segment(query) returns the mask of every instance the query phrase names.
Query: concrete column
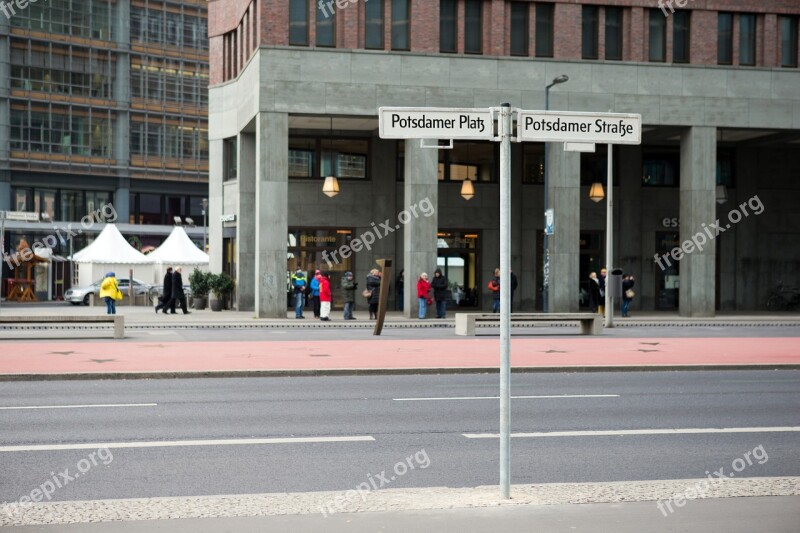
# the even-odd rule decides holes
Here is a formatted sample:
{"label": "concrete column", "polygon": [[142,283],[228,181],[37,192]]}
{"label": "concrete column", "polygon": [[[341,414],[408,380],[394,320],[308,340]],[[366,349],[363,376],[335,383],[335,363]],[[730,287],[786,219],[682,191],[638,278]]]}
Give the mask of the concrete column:
{"label": "concrete column", "polygon": [[[223,210],[223,143],[223,139],[211,139],[209,143],[209,198],[208,221],[208,241],[210,261],[209,268],[211,272],[221,272],[223,260],[223,226],[220,220]],[[237,294],[242,293],[237,287]]]}
{"label": "concrete column", "polygon": [[405,140],[405,174],[404,203],[406,211],[413,206],[418,206],[422,200],[429,201],[434,208],[434,213],[428,217],[422,216],[421,209],[417,209],[419,216],[411,216],[409,221],[404,225],[404,264],[405,272],[404,317],[417,317],[419,309],[416,292],[416,286],[420,273],[426,272],[431,276],[437,265],[438,197],[438,151],[433,149],[422,149],[418,139]]}
{"label": "concrete column", "polygon": [[257,291],[255,272],[255,262],[256,242],[255,238],[256,212],[255,198],[256,190],[256,135],[251,133],[240,133],[238,137],[238,166],[237,170],[238,182],[238,203],[237,228],[238,226],[236,272],[237,284],[237,311],[253,311],[255,307],[255,295]]}
{"label": "concrete column", "polygon": [[[8,34],[10,27],[9,20],[4,16],[0,18],[0,173],[9,168],[10,130],[10,105],[8,97],[10,90],[10,47]],[[0,202],[4,202],[6,197],[0,194]],[[0,204],[0,209],[5,209],[7,208]],[[0,188],[0,193],[3,193],[4,189]]]}
{"label": "concrete column", "polygon": [[[128,169],[130,157],[130,115],[129,111],[131,102],[130,79],[130,33],[129,29],[130,7],[130,0],[119,0],[114,6],[113,38],[117,46],[117,56],[112,87],[113,98],[117,103],[118,108],[112,128],[113,156],[119,169]],[[128,170],[119,170],[121,177],[128,177]]]}
{"label": "concrete column", "polygon": [[10,172],[4,170],[0,170],[0,211],[12,210]]}
{"label": "concrete column", "polygon": [[[696,233],[704,231],[704,226],[716,219],[715,185],[716,181],[716,127],[694,127],[687,129],[681,136],[680,177],[680,241],[685,244]],[[715,265],[716,243],[710,238],[703,248],[684,246],[686,252],[680,262],[679,312],[681,316],[696,317],[710,317],[715,315]]]}
{"label": "concrete column", "polygon": [[131,211],[130,206],[130,180],[126,178],[119,178],[114,197],[114,208],[117,214],[117,220],[122,223],[128,223],[130,219],[130,215]]}
{"label": "concrete column", "polygon": [[[619,214],[616,227],[619,228],[614,240],[617,245],[616,263],[614,267],[622,268],[626,274],[631,274],[635,277],[637,297],[631,303],[631,309],[641,309],[645,295],[652,303],[655,283],[653,279],[654,263],[646,253],[643,258],[642,217],[641,195],[642,187],[642,151],[640,146],[615,146],[614,150],[618,150],[619,172],[618,188],[615,192],[615,204]],[[645,284],[645,278],[649,281]]]}
{"label": "concrete column", "polygon": [[552,143],[549,150],[549,157],[546,163],[549,168],[548,185],[550,206],[554,211],[554,235],[549,237],[550,258],[549,293],[550,312],[577,312],[579,308],[579,269],[580,247],[580,154],[576,152],[564,152],[563,143]]}
{"label": "concrete column", "polygon": [[[288,113],[260,112],[256,118],[256,138],[255,219],[255,285],[258,290],[255,296],[255,313],[260,318],[285,318],[287,313],[285,283],[287,263],[288,207]],[[238,224],[239,241],[246,241],[253,228]]]}

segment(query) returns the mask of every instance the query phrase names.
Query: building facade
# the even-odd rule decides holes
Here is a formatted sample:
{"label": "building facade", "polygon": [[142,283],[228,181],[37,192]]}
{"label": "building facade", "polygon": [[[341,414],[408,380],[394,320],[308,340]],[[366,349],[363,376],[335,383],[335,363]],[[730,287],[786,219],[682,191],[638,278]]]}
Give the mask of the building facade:
{"label": "building facade", "polygon": [[[6,222],[6,252],[24,238],[31,244],[70,224],[77,233],[71,241],[74,251],[84,247],[103,226],[83,227],[79,221],[111,203],[121,232],[137,247],[158,246],[169,233],[177,217],[194,219],[197,227],[186,229],[200,243],[203,238],[203,199],[207,197],[208,143],[207,131],[208,74],[207,4],[201,0],[52,0],[19,4],[7,3],[0,19],[0,210],[34,212],[40,222]],[[71,251],[64,240],[56,239],[56,253],[67,256]],[[62,229],[61,237],[71,235]]]}
{"label": "building facade", "polygon": [[[544,109],[548,85],[551,110],[638,113],[643,117],[643,144],[613,148],[615,264],[637,278],[633,310],[675,310],[686,316],[712,316],[718,311],[760,310],[778,282],[800,285],[800,180],[800,73],[798,63],[800,6],[794,1],[721,0],[713,3],[624,0],[609,2],[470,0],[389,0],[312,2],[308,0],[213,0],[209,2],[210,87],[209,91],[210,191],[210,235],[212,268],[228,270],[237,277],[239,309],[254,309],[258,316],[286,316],[288,271],[323,269],[337,277],[349,269],[361,284],[377,258],[394,259],[396,270],[405,269],[405,314],[416,317],[414,288],[418,275],[442,267],[451,282],[453,306],[488,309],[492,302],[486,286],[499,262],[498,143],[454,141],[453,150],[425,150],[417,140],[383,140],[378,135],[377,109],[381,106],[493,107],[506,102],[521,109]],[[541,308],[545,170],[555,232],[550,239],[549,310],[574,311],[585,305],[588,275],[605,265],[605,203],[589,199],[590,186],[606,181],[606,148],[598,145],[596,153],[565,152],[561,144],[551,142],[547,159],[541,142],[512,145],[512,266],[519,280],[514,309]],[[373,242],[339,261],[327,262],[332,252],[371,232]],[[323,195],[323,180],[330,175],[338,178],[339,195]],[[402,213],[431,204],[432,214],[399,218]],[[474,184],[474,197],[468,200],[460,195],[465,179]],[[569,81],[552,85],[563,74]]]}

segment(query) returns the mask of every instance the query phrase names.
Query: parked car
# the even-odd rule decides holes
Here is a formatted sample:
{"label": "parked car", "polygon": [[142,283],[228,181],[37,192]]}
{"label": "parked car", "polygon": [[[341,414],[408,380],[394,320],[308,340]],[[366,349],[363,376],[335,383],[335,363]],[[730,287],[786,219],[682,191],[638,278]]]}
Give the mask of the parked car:
{"label": "parked car", "polygon": [[[95,296],[99,294],[102,280],[100,280],[87,287],[72,288],[67,291],[64,299],[74,305],[89,305],[90,295],[94,294]],[[133,285],[135,295],[149,294],[152,301],[157,291],[156,287],[151,284],[147,284],[140,280],[133,278]],[[118,288],[124,294],[128,294],[130,285],[130,278],[117,278]]]}

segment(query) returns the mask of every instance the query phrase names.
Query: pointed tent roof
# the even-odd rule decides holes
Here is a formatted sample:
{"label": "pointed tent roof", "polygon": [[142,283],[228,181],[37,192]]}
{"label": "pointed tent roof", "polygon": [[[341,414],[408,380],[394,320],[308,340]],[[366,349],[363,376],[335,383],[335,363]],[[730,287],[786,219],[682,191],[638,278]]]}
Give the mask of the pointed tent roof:
{"label": "pointed tent roof", "polygon": [[114,224],[107,224],[101,232],[90,245],[73,254],[72,258],[74,262],[83,263],[133,264],[152,264],[153,260],[141,253],[129,244]]}
{"label": "pointed tent roof", "polygon": [[155,250],[145,257],[157,263],[168,263],[184,265],[205,264],[209,264],[209,255],[198,248],[191,240],[186,233],[183,227],[175,226],[171,233],[163,243]]}

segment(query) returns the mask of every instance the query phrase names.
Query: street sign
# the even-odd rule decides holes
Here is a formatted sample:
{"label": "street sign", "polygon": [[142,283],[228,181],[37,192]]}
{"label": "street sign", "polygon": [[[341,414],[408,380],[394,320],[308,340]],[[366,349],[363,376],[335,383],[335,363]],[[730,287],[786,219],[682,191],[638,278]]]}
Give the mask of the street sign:
{"label": "street sign", "polygon": [[461,139],[494,140],[494,123],[492,110],[488,108],[438,108],[380,107],[378,111],[379,115],[379,134],[382,139]]}
{"label": "street sign", "polygon": [[517,121],[517,141],[590,143],[605,144],[627,144],[636,145],[641,144],[641,114],[567,112],[559,111],[533,111],[519,110]]}
{"label": "street sign", "polygon": [[8,220],[20,221],[33,222],[39,222],[39,213],[35,212],[11,211],[5,211],[5,218]]}
{"label": "street sign", "polygon": [[552,208],[545,209],[545,235],[554,235],[554,212]]}

